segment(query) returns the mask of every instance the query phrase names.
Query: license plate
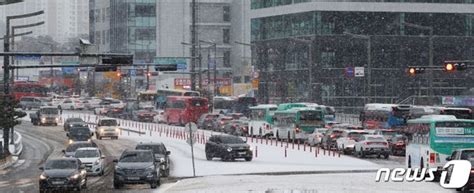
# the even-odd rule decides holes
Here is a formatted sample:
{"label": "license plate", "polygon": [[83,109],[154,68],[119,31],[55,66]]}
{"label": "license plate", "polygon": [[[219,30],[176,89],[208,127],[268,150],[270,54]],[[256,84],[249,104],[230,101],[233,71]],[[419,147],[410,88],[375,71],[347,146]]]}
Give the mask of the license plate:
{"label": "license plate", "polygon": [[127,177],[128,180],[139,180],[141,178],[137,177]]}
{"label": "license plate", "polygon": [[239,152],[239,155],[245,155],[247,153],[245,152]]}
{"label": "license plate", "polygon": [[52,184],[55,185],[60,185],[64,184],[64,181],[53,181]]}

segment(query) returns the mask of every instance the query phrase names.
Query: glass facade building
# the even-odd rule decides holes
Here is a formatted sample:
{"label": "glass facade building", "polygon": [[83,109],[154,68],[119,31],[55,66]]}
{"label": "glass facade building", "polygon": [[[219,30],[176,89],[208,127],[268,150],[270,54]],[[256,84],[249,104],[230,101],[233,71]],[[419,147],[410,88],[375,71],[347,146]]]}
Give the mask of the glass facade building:
{"label": "glass facade building", "polygon": [[135,60],[141,60],[145,62],[152,62],[156,54],[156,0],[113,0],[110,2],[111,14],[110,30],[111,42],[111,52],[129,52],[134,53]]}
{"label": "glass facade building", "polygon": [[[254,15],[260,15],[251,19],[251,40],[256,45],[253,54],[256,59],[256,65],[260,73],[260,81],[258,97],[261,102],[281,102],[310,101],[335,106],[348,111],[358,108],[369,102],[396,103],[410,96],[431,96],[457,95],[474,85],[472,71],[448,73],[439,70],[426,72],[412,77],[407,74],[407,66],[430,66],[430,53],[433,53],[432,66],[442,66],[445,60],[465,60],[474,59],[474,28],[474,18],[472,13],[435,12],[333,11],[308,11],[285,14],[275,14],[275,9],[270,16],[262,17],[256,4],[268,2],[274,7],[282,3],[295,4],[301,2],[296,0],[280,1],[252,1]],[[364,67],[364,77],[353,77],[353,67]],[[426,1],[390,1],[394,2],[426,2],[443,3],[444,1]],[[450,3],[471,3],[471,1],[450,1]],[[302,2],[310,5],[315,2]]]}

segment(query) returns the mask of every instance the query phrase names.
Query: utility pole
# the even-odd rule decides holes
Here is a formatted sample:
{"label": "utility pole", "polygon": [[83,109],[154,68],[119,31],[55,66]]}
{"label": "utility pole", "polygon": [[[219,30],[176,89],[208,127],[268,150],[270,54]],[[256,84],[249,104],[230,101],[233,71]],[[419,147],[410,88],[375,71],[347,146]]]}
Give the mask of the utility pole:
{"label": "utility pole", "polygon": [[198,45],[199,47],[199,65],[198,72],[199,70],[198,79],[199,90],[202,91],[202,55],[201,51],[202,47],[201,48],[201,44],[200,41]]}
{"label": "utility pole", "polygon": [[191,67],[191,90],[195,91],[196,89],[195,78],[195,74],[196,56],[196,45],[197,41],[196,22],[196,0],[192,0],[192,19],[191,34],[192,38],[191,43],[192,44],[191,53],[192,58],[190,59],[192,60]]}

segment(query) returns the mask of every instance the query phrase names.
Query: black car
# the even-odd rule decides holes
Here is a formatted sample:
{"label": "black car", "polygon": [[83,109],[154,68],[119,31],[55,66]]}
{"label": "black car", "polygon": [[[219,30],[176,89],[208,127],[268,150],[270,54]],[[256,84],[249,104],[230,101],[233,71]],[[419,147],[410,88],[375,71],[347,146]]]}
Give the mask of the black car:
{"label": "black car", "polygon": [[87,125],[82,118],[68,118],[64,123],[64,131],[68,131],[71,127],[81,125],[86,125],[87,127]]}
{"label": "black car", "polygon": [[119,189],[125,184],[140,184],[149,183],[152,189],[155,189],[160,183],[160,164],[156,160],[152,151],[148,150],[126,150],[121,155],[120,159],[113,161],[116,163],[114,173],[114,179],[113,184],[115,189]]}
{"label": "black car", "polygon": [[[467,183],[461,188],[455,190],[465,192],[470,192],[470,190],[474,189],[474,148],[469,148],[467,149],[456,149],[451,155],[446,158],[446,161],[457,160],[466,160],[471,162],[471,170],[469,178]],[[446,179],[451,179],[450,174],[451,174],[453,169],[452,165],[447,168],[448,172],[448,177],[447,175]]]}
{"label": "black car", "polygon": [[70,128],[68,133],[66,135],[68,138],[69,145],[70,144],[74,142],[81,141],[91,142],[91,138],[93,135],[93,134],[88,127],[81,126],[79,127],[74,127]]}
{"label": "black car", "polygon": [[170,173],[170,158],[169,160],[170,151],[168,151],[163,143],[139,143],[141,144],[137,144],[136,149],[139,150],[151,150],[154,154],[156,161],[160,163],[160,172],[161,176],[166,177],[168,177]]}
{"label": "black car", "polygon": [[325,149],[330,150],[328,149],[333,149],[337,148],[337,144],[336,140],[340,137],[342,136],[343,130],[341,129],[328,129],[321,140],[322,148]]}
{"label": "black car", "polygon": [[74,189],[80,191],[86,188],[87,184],[87,180],[86,171],[78,158],[61,158],[59,159],[52,159],[47,161],[44,166],[39,169],[43,171],[39,178],[39,189],[41,193],[45,192],[49,189],[61,189],[72,190]]}
{"label": "black car", "polygon": [[211,161],[214,157],[218,157],[225,161],[229,160],[233,160],[237,158],[243,158],[247,161],[251,161],[253,157],[253,153],[249,145],[243,140],[240,137],[228,135],[212,135],[209,139],[205,146],[206,159]]}

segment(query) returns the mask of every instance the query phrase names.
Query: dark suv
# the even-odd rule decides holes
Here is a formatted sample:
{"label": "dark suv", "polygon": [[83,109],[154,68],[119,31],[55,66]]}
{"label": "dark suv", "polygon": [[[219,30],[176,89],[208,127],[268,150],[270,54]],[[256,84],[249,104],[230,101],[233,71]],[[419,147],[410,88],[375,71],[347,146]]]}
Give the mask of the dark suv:
{"label": "dark suv", "polygon": [[74,189],[80,191],[87,187],[87,180],[86,171],[84,167],[81,163],[79,159],[75,158],[62,158],[58,159],[52,159],[47,161],[44,166],[39,169],[43,171],[39,178],[39,189],[40,193],[45,192],[49,189]]}
{"label": "dark suv", "polygon": [[92,139],[93,134],[87,126],[80,126],[78,127],[74,127],[70,128],[66,135],[68,138],[68,143],[71,144],[74,142],[80,141],[84,141],[91,142],[91,137]]}
{"label": "dark suv", "polygon": [[249,145],[243,140],[240,137],[228,135],[212,135],[209,139],[205,146],[206,159],[211,160],[215,157],[219,157],[225,161],[229,160],[233,160],[237,158],[243,158],[247,161],[251,161],[253,157],[253,153]]}
{"label": "dark suv", "polygon": [[334,149],[337,147],[337,143],[336,140],[340,137],[342,136],[343,130],[341,129],[337,129],[333,128],[326,131],[323,138],[321,140],[322,148],[327,150]]}
{"label": "dark suv", "polygon": [[152,189],[155,189],[160,184],[160,180],[159,165],[156,161],[153,152],[149,150],[125,150],[122,154],[119,160],[114,160],[115,163],[114,178],[113,184],[115,189],[119,189],[125,184],[140,184],[149,183]]}
{"label": "dark suv", "polygon": [[170,151],[168,151],[163,143],[139,143],[141,144],[137,144],[136,149],[139,150],[151,150],[153,153],[155,157],[156,161],[160,163],[160,172],[161,176],[166,177],[168,177],[170,173],[170,161],[169,159]]}
{"label": "dark suv", "polygon": [[82,118],[68,118],[64,123],[64,131],[68,131],[71,127],[75,126],[79,126],[79,125],[83,126],[87,126],[87,125]]}

